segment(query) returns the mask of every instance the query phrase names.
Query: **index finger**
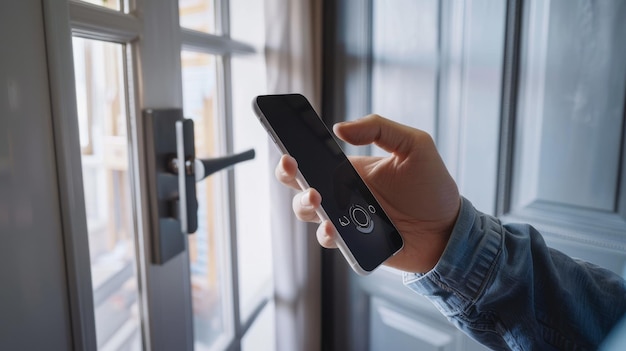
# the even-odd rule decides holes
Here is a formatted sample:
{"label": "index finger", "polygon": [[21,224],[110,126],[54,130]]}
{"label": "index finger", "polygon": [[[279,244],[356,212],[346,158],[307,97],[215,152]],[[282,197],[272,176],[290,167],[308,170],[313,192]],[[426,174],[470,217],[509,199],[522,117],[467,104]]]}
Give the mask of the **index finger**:
{"label": "index finger", "polygon": [[283,155],[275,169],[275,176],[281,183],[297,190],[303,190],[299,185],[296,180],[296,176],[298,167],[296,160],[292,157],[288,155]]}
{"label": "index finger", "polygon": [[337,123],[333,127],[335,134],[341,139],[353,145],[365,145],[374,143],[386,151],[404,157],[412,153],[416,146],[416,137],[422,140],[429,135],[422,131],[396,122],[374,114],[354,121]]}

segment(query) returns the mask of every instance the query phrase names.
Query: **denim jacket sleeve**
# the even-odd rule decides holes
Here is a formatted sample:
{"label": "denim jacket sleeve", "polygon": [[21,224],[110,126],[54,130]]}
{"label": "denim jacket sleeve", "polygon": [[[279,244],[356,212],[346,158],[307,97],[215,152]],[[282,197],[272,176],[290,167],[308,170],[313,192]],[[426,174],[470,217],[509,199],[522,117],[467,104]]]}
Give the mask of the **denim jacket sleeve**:
{"label": "denim jacket sleeve", "polygon": [[434,269],[424,274],[404,274],[404,283],[412,290],[427,297],[443,314],[461,330],[484,345],[497,350],[595,350],[612,328],[626,312],[626,285],[623,279],[614,273],[591,264],[573,259],[563,253],[547,247],[540,233],[528,225],[502,225],[498,219],[477,211],[467,199],[463,199],[460,214],[448,244],[440,260]]}

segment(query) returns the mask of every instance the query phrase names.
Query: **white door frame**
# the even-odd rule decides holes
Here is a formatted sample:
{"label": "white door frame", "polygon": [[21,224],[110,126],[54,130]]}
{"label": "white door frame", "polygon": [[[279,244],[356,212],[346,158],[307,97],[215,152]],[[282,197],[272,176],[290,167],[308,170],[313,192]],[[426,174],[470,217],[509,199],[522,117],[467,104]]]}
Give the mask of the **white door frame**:
{"label": "white door frame", "polygon": [[131,144],[136,146],[130,153],[131,161],[137,173],[133,175],[133,190],[135,197],[141,199],[135,207],[137,232],[141,234],[136,238],[142,320],[143,341],[145,350],[193,350],[193,342],[188,257],[186,252],[161,266],[149,264],[150,247],[146,237],[148,220],[141,208],[146,208],[147,198],[144,185],[145,176],[141,113],[142,108],[182,107],[180,60],[180,40],[176,35],[180,32],[177,15],[177,2],[165,0],[133,1],[130,8],[140,8],[141,12],[126,14],[108,10],[76,1],[43,1],[48,53],[54,130],[59,172],[59,184],[61,191],[61,210],[64,230],[74,345],[78,348],[95,349],[96,342],[91,277],[83,194],[80,149],[79,145],[71,35],[75,33],[87,37],[127,44],[127,56],[133,60],[126,62],[127,77],[130,81],[128,92]]}

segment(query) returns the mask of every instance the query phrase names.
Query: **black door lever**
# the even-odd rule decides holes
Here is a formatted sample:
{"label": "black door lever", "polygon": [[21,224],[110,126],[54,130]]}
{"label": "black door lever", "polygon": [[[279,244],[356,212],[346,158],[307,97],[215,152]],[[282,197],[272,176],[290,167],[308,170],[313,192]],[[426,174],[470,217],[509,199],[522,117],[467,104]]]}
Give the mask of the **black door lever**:
{"label": "black door lever", "polygon": [[[207,159],[196,159],[196,168],[195,172],[196,176],[196,181],[199,181],[216,172],[233,166],[238,163],[245,161],[255,159],[255,149],[251,149],[237,154],[215,158]],[[198,167],[199,163],[203,167]]]}

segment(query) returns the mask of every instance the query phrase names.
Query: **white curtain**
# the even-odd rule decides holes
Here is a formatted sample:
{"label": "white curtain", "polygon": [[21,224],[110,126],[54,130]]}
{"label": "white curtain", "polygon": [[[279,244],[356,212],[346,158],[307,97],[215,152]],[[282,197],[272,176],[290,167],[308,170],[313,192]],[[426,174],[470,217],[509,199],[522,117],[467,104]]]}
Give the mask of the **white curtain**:
{"label": "white curtain", "polygon": [[[292,213],[291,205],[292,191],[275,181],[270,184],[272,199],[272,233],[274,280],[274,292],[276,311],[276,345],[278,351],[309,350],[321,350],[321,322],[320,318],[321,296],[321,256],[321,250],[315,238],[315,226],[299,222]],[[268,90],[269,94],[288,93],[300,93],[307,97],[315,109],[319,112],[321,91],[321,0],[265,0],[266,43],[265,54],[266,58]],[[277,164],[280,154],[276,151],[269,157],[272,169]]]}

